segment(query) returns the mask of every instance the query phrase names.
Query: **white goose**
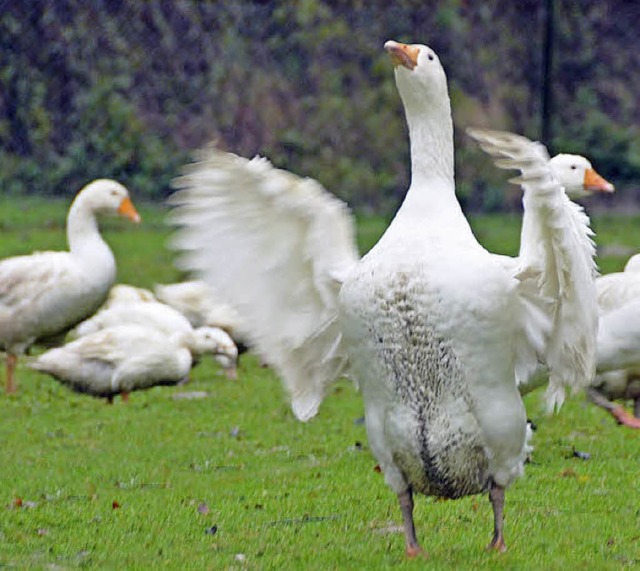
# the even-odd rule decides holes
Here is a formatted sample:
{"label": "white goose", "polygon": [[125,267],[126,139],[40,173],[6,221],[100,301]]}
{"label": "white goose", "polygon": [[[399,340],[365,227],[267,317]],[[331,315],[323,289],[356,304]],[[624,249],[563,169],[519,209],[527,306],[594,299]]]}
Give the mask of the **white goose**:
{"label": "white goose", "polygon": [[[633,428],[640,428],[640,325],[640,255],[635,255],[628,260],[623,272],[613,273],[595,278],[599,317],[597,342],[596,375],[592,384],[587,389],[587,395],[592,401],[612,414],[620,424]],[[614,192],[614,186],[598,174],[586,158],[576,155],[560,154],[551,159],[549,165],[570,198],[581,198],[597,192]],[[547,383],[546,371],[539,372],[519,387],[523,395]],[[630,415],[623,407],[610,401],[619,399],[634,400],[634,416]]]}
{"label": "white goose", "polygon": [[192,356],[208,353],[226,352],[227,335],[221,336],[222,331],[206,328],[174,333],[170,337],[154,328],[131,324],[106,328],[79,338],[63,346],[48,350],[27,365],[35,370],[49,374],[75,391],[109,399],[111,403],[115,395],[122,394],[124,401],[130,392],[150,388],[154,386],[176,384],[186,378],[192,365]]}
{"label": "white goose", "polygon": [[241,331],[240,317],[235,309],[220,299],[209,285],[202,281],[193,280],[170,284],[155,284],[154,291],[157,299],[181,312],[191,323],[194,327],[209,326],[222,328],[230,334],[236,343],[246,347],[246,336]]}
{"label": "white goose", "polygon": [[390,41],[384,45],[395,65],[396,83],[405,107],[411,143],[412,182],[401,208],[379,243],[359,262],[353,240],[352,221],[344,204],[327,193],[317,182],[274,169],[265,159],[248,160],[210,149],[176,182],[182,190],[174,195],[174,222],[181,226],[174,245],[182,250],[181,267],[194,271],[231,301],[250,328],[253,341],[278,369],[291,396],[294,413],[304,421],[315,415],[329,384],[346,371],[359,385],[364,399],[366,425],[370,446],[401,505],[408,556],[420,553],[413,522],[413,491],[453,498],[488,490],[495,514],[492,548],[504,550],[502,515],[505,488],[522,472],[526,453],[526,416],[517,385],[542,359],[551,367],[550,403],[561,403],[564,385],[579,386],[592,378],[595,340],[595,313],[579,322],[594,324],[584,330],[561,319],[590,311],[595,302],[576,308],[585,298],[594,297],[588,230],[549,171],[548,158],[540,147],[523,139],[509,147],[511,168],[522,168],[529,222],[542,246],[530,245],[512,270],[477,243],[456,199],[453,172],[453,127],[445,73],[434,51],[425,45],[405,45]]}
{"label": "white goose", "polygon": [[106,300],[100,309],[105,309],[118,304],[125,303],[154,302],[158,301],[153,293],[148,289],[126,284],[116,284],[111,287]]}
{"label": "white goose", "polygon": [[[148,300],[145,296],[142,301],[125,301],[112,303],[81,323],[69,333],[72,338],[78,338],[93,334],[98,331],[120,325],[138,325],[153,329],[169,337],[177,333],[188,336],[195,330],[185,316],[175,309],[161,302]],[[230,335],[220,328],[203,326],[196,329],[205,331],[218,342],[212,348],[214,358],[223,368],[227,377],[231,379],[237,378],[237,362],[238,350]],[[121,290],[126,291],[138,293],[134,290]]]}
{"label": "white goose", "polygon": [[572,154],[559,154],[552,158],[549,162],[553,174],[562,185],[568,196],[572,199],[578,199],[594,195],[596,193],[612,193],[615,189],[614,185],[602,177],[593,167],[590,161],[583,156]]}
{"label": "white goose", "polygon": [[118,214],[139,223],[140,218],[131,201],[127,189],[113,180],[99,179],[88,184],[78,193],[70,207],[67,219],[67,236],[69,252],[37,252],[30,255],[9,258],[0,262],[0,343],[7,353],[6,368],[6,393],[15,392],[14,372],[17,357],[38,339],[55,335],[74,325],[98,309],[105,299],[115,278],[116,266],[112,252],[99,233],[96,216],[103,214]]}
{"label": "white goose", "polygon": [[[589,398],[594,402],[607,410],[622,424],[632,428],[640,428],[640,254],[630,258],[622,272],[611,273],[597,278],[596,284],[600,314],[600,324],[598,334],[597,373],[593,384],[587,391]],[[610,401],[619,399],[634,400],[634,415],[630,415],[623,406],[616,405]]]}

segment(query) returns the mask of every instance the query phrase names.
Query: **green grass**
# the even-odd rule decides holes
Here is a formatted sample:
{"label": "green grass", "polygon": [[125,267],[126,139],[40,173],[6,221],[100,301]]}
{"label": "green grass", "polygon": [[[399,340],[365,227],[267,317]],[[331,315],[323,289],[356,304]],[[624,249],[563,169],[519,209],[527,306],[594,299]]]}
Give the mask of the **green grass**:
{"label": "green grass", "polygon": [[[0,398],[0,569],[154,569],[620,569],[640,566],[639,435],[615,425],[605,413],[585,403],[580,395],[569,400],[558,415],[544,416],[538,393],[527,397],[528,414],[538,423],[534,456],[525,476],[507,492],[505,531],[510,551],[503,555],[483,551],[493,528],[488,499],[480,496],[445,502],[419,497],[416,504],[416,526],[429,560],[405,561],[397,501],[374,468],[363,425],[356,422],[363,414],[361,399],[350,384],[341,381],[331,392],[316,419],[305,425],[294,420],[274,372],[260,367],[253,356],[241,359],[239,381],[227,381],[208,359],[195,369],[188,387],[160,388],[132,395],[130,403],[110,405],[72,392],[21,365],[18,370],[19,395]],[[105,234],[117,254],[120,280],[145,286],[179,277],[164,246],[167,236],[159,209],[142,207],[144,223],[138,227],[116,221],[108,222]],[[3,256],[62,245],[66,204],[3,200],[0,251]],[[473,225],[482,242],[493,250],[511,254],[517,250],[519,218],[491,216],[474,219]],[[595,221],[607,246],[618,244],[640,248],[640,219]],[[383,220],[361,220],[359,241],[365,251],[385,227]],[[205,390],[209,396],[200,400],[174,400],[174,395],[186,391]],[[573,457],[573,448],[592,454],[587,462]],[[601,265],[618,269],[623,260],[602,260]]]}

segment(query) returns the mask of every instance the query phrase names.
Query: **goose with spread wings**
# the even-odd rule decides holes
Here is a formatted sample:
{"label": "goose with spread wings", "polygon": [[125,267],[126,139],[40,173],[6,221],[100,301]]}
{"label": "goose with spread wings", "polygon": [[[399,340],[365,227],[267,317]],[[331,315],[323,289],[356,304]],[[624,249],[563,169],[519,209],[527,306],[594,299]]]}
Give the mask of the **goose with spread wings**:
{"label": "goose with spread wings", "polygon": [[527,451],[526,413],[517,386],[543,361],[551,371],[547,394],[550,406],[561,403],[565,387],[583,387],[593,377],[596,319],[592,249],[586,217],[574,207],[551,172],[544,148],[523,138],[499,138],[493,146],[503,165],[520,170],[531,244],[527,244],[514,264],[486,251],[476,240],[455,196],[453,130],[446,75],[435,51],[426,45],[388,42],[384,46],[391,59],[408,126],[411,156],[411,183],[401,208],[378,243],[360,260],[353,239],[353,220],[345,204],[327,192],[318,182],[274,168],[264,157],[249,160],[211,148],[204,150],[176,183],[179,189],[173,196],[173,222],[180,227],[173,243],[181,252],[179,265],[212,285],[236,308],[253,343],[280,372],[297,418],[306,421],[316,414],[329,385],[342,374],[354,379],[363,394],[368,441],[389,485],[398,496],[404,523],[407,555],[421,554],[413,519],[413,493],[452,498],[488,491],[494,511],[494,535],[489,547],[504,551],[503,515],[504,489],[522,473]]}

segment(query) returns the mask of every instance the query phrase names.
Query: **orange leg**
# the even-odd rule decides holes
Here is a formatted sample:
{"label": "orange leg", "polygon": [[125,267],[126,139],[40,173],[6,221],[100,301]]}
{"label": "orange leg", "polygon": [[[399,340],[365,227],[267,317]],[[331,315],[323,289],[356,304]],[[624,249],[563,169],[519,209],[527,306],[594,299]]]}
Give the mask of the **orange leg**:
{"label": "orange leg", "polygon": [[121,395],[121,401],[125,403],[129,401],[129,392],[122,392]]}
{"label": "orange leg", "polygon": [[14,373],[17,361],[17,356],[11,353],[7,353],[6,362],[6,394],[14,394],[16,391],[16,386],[15,382]]}
{"label": "orange leg", "polygon": [[640,418],[629,413],[621,406],[617,406],[610,410],[611,414],[615,417],[617,421],[621,424],[631,428],[640,429]]}
{"label": "orange leg", "polygon": [[587,388],[586,391],[587,396],[592,402],[608,411],[618,422],[618,423],[626,426],[632,428],[640,429],[640,419],[637,414],[640,409],[637,399],[635,404],[634,411],[635,416],[626,411],[623,406],[617,405],[612,402],[608,399],[596,389],[592,388]]}

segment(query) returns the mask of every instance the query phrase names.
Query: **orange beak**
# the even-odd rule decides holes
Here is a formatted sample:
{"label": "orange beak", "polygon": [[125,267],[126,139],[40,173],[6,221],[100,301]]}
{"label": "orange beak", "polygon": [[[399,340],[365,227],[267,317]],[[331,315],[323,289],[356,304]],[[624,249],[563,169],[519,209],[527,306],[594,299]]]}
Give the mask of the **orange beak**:
{"label": "orange beak", "polygon": [[586,191],[599,192],[611,193],[615,191],[614,185],[610,183],[597,173],[593,168],[590,168],[585,171],[583,186]]}
{"label": "orange beak", "polygon": [[392,40],[390,40],[385,43],[384,47],[389,55],[394,66],[402,66],[412,71],[417,65],[418,56],[420,49],[416,46],[399,43]]}
{"label": "orange beak", "polygon": [[140,222],[141,218],[129,197],[125,197],[121,202],[117,212],[120,215],[127,218],[132,221],[136,223]]}

